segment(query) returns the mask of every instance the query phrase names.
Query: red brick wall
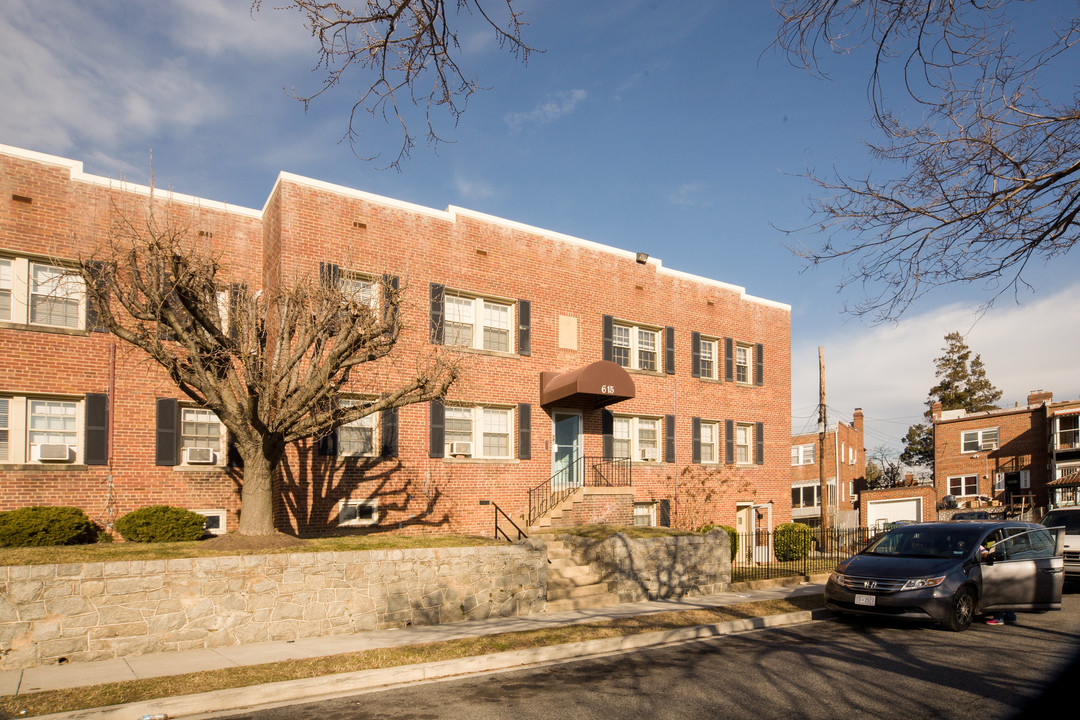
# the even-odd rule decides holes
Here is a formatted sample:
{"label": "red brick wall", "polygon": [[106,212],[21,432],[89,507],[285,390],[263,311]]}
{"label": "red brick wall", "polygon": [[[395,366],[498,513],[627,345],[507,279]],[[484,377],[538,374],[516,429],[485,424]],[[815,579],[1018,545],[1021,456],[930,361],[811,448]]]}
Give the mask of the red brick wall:
{"label": "red brick wall", "polygon": [[[858,409],[852,423],[839,422],[826,434],[825,447],[825,474],[828,479],[839,478],[839,507],[840,511],[857,509],[858,503],[853,498],[851,490],[854,485],[856,498],[864,485],[866,458],[863,434],[863,415]],[[792,484],[802,484],[819,479],[820,442],[818,432],[792,436],[791,446],[811,444],[815,445],[815,462],[810,465],[791,465],[791,476]],[[850,462],[849,448],[855,448],[854,463]]]}
{"label": "red brick wall", "polygon": [[[978,495],[1002,501],[1004,493],[993,491],[995,474],[999,472],[1030,470],[1031,493],[1035,495],[1037,504],[1046,504],[1048,429],[1046,423],[1045,405],[1039,405],[969,415],[962,418],[937,421],[934,426],[935,452],[935,482],[940,496],[949,495],[949,477],[978,475]],[[962,435],[964,431],[980,430],[998,427],[999,439],[997,450],[968,453],[962,452]]]}
{"label": "red brick wall", "polygon": [[[309,535],[332,529],[340,499],[379,498],[379,528],[491,534],[490,510],[478,504],[489,499],[513,515],[525,510],[528,490],[551,476],[551,410],[539,405],[539,373],[570,371],[602,358],[602,315],[653,327],[675,327],[676,374],[631,371],[638,395],[611,408],[616,414],[676,415],[676,462],[634,463],[633,484],[638,501],[669,500],[677,524],[680,504],[693,505],[709,521],[734,525],[736,502],[773,503],[773,523],[790,520],[790,312],[785,306],[749,298],[735,287],[636,262],[631,254],[470,213],[434,211],[283,175],[262,214],[184,198],[160,204],[157,212],[210,234],[229,275],[250,284],[285,282],[298,275],[316,276],[322,260],[355,272],[398,275],[404,289],[401,344],[390,357],[361,368],[352,382],[357,393],[374,393],[401,380],[432,352],[450,353],[463,371],[447,402],[532,406],[532,459],[501,461],[428,458],[428,405],[402,407],[399,417],[399,457],[391,461],[345,461],[318,456],[307,443],[290,449],[279,479],[279,526]],[[226,507],[235,527],[239,478],[223,468],[185,471],[154,466],[154,396],[180,397],[160,372],[134,351],[118,345],[114,411],[115,447],[111,486],[106,467],[0,467],[0,507],[6,509],[29,503],[80,505],[98,519],[108,519],[145,504],[164,502],[194,508]],[[146,202],[142,196],[69,176],[69,168],[0,154],[0,252],[49,254],[68,259],[86,253],[106,238],[113,202],[131,216]],[[0,394],[109,392],[109,336],[96,333],[51,333],[0,325]],[[532,303],[531,356],[436,348],[428,343],[429,282],[454,290]],[[691,466],[691,418],[764,424],[764,465],[742,466]],[[764,386],[702,380],[691,376],[691,332],[764,345]],[[600,411],[584,411],[584,455],[602,455]],[[577,350],[558,348],[558,316],[578,318]],[[688,496],[686,477],[708,476],[708,490]],[[13,192],[34,198],[29,208],[9,200]]]}

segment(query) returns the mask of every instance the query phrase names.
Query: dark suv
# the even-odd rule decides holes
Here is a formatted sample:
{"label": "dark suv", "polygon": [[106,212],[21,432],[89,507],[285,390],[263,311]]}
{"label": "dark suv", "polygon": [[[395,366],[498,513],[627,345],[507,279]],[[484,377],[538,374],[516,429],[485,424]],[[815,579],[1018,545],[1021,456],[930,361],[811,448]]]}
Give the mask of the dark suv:
{"label": "dark suv", "polygon": [[1060,530],[1024,522],[959,521],[916,524],[898,527],[871,542],[864,550],[838,565],[826,584],[825,601],[828,608],[849,613],[936,621],[955,631],[966,629],[977,614],[1002,610],[1060,610],[1063,582],[1063,536]]}
{"label": "dark suv", "polygon": [[1050,511],[1041,522],[1045,527],[1064,527],[1064,571],[1070,579],[1080,579],[1080,506],[1054,509]]}

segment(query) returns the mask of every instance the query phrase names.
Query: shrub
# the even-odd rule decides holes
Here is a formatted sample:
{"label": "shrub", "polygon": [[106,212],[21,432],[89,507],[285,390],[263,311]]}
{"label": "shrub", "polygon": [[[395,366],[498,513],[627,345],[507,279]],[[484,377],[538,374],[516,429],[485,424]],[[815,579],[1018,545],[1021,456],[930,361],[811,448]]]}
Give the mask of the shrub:
{"label": "shrub", "polygon": [[97,538],[96,527],[81,509],[70,507],[58,507],[32,506],[0,514],[0,547],[21,547],[82,544],[94,542]]}
{"label": "shrub", "polygon": [[777,526],[774,536],[774,551],[777,560],[782,562],[787,561],[801,560],[806,558],[810,551],[814,534],[808,526],[798,523],[784,523]]}
{"label": "shrub", "polygon": [[739,539],[738,534],[735,528],[727,525],[716,525],[715,528],[721,529],[727,532],[730,542],[730,553],[733,560],[738,552],[738,545]]}
{"label": "shrub", "polygon": [[136,542],[167,542],[200,540],[204,535],[205,516],[177,507],[159,505],[141,508],[128,513],[117,520],[114,526],[115,530],[126,540]]}

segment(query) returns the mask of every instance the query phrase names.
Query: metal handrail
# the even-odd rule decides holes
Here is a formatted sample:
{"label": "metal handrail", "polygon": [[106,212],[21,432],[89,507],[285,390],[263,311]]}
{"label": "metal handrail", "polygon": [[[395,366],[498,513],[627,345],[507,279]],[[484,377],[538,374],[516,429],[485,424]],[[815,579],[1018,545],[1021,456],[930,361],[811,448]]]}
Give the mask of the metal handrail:
{"label": "metal handrail", "polygon": [[547,480],[529,491],[528,526],[532,525],[541,517],[570,495],[579,487],[627,487],[631,485],[631,461],[627,458],[593,457],[579,457]]}
{"label": "metal handrail", "polygon": [[512,518],[495,503],[490,501],[481,501],[481,503],[488,502],[495,508],[494,524],[495,528],[494,533],[494,537],[498,538],[501,534],[506,541],[510,542],[514,542],[505,531],[500,528],[499,523],[499,519],[500,515],[510,523],[517,532],[517,541],[528,538],[527,534],[514,522]]}

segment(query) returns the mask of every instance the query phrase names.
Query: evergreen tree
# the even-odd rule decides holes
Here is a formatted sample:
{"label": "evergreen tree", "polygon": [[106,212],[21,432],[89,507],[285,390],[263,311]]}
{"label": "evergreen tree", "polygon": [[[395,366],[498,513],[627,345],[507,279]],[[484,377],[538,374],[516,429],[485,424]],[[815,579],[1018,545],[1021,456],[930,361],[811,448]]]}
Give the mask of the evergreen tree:
{"label": "evergreen tree", "polygon": [[972,352],[959,332],[953,332],[945,336],[946,346],[942,349],[945,354],[935,359],[935,374],[938,381],[930,390],[926,402],[927,409],[923,414],[927,422],[910,426],[904,440],[904,449],[900,459],[906,465],[927,466],[932,470],[934,457],[932,414],[933,404],[940,402],[944,411],[962,409],[968,412],[978,412],[995,409],[1003,393],[986,378],[986,369],[979,355]]}

